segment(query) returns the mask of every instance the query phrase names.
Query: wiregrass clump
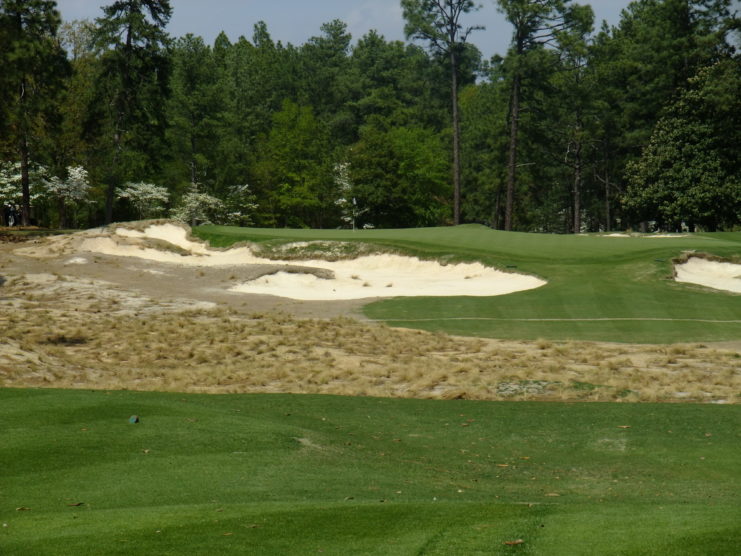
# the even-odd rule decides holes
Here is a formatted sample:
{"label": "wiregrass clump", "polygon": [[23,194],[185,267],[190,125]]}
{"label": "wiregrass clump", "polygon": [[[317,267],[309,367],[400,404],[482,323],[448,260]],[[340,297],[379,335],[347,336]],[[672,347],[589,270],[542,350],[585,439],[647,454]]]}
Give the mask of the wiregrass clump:
{"label": "wiregrass clump", "polygon": [[319,240],[311,241],[287,242],[279,240],[272,240],[259,243],[250,244],[250,247],[257,256],[275,260],[297,260],[318,259],[330,261],[353,259],[367,255],[374,255],[387,253],[391,254],[399,251],[377,245],[362,242],[330,241]]}
{"label": "wiregrass clump", "polygon": [[111,290],[91,300],[82,299],[72,308],[54,302],[54,289],[66,282],[53,276],[41,284],[17,279],[4,287],[0,318],[4,341],[0,346],[0,385],[12,387],[54,387],[227,393],[250,392],[314,393],[392,397],[530,400],[633,401],[691,401],[737,403],[741,385],[741,359],[736,351],[699,345],[655,346],[542,341],[522,342],[463,338],[361,322],[345,317],[330,319],[302,319],[279,313],[244,315],[224,309],[197,309],[164,304],[155,307],[144,300],[125,299]]}

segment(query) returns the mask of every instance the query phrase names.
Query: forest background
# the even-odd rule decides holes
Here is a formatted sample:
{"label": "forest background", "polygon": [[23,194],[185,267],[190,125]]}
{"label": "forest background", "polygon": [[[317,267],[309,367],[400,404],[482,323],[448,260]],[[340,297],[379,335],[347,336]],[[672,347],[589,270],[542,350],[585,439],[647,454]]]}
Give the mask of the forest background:
{"label": "forest background", "polygon": [[512,41],[506,55],[483,59],[475,39],[487,31],[461,24],[478,6],[471,0],[402,0],[408,41],[389,41],[373,30],[353,42],[345,23],[333,19],[299,47],[273,40],[265,22],[255,24],[251,37],[232,41],[222,32],[211,45],[192,33],[175,39],[166,32],[173,10],[168,0],[116,0],[102,8],[99,19],[62,22],[54,0],[0,0],[0,202],[18,207],[22,223],[64,227],[89,227],[117,220],[169,216],[194,224],[206,222],[273,227],[412,227],[474,222],[500,229],[560,233],[629,229],[694,230],[738,229],[741,224],[741,55],[741,20],[733,0],[636,0],[627,6],[616,25],[595,29],[591,7],[566,0],[496,0],[500,13],[511,25]]}

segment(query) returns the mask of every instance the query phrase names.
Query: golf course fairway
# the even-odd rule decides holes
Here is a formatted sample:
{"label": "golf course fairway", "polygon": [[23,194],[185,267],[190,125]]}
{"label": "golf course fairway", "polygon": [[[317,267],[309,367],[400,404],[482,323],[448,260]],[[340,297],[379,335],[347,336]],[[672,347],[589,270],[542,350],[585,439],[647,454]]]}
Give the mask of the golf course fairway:
{"label": "golf course fairway", "polygon": [[3,441],[0,445],[0,547],[3,555],[134,554],[417,554],[680,555],[735,554],[741,540],[741,477],[739,473],[741,415],[738,406],[657,404],[575,404],[410,400],[304,395],[193,395],[134,392],[2,389],[0,396]]}

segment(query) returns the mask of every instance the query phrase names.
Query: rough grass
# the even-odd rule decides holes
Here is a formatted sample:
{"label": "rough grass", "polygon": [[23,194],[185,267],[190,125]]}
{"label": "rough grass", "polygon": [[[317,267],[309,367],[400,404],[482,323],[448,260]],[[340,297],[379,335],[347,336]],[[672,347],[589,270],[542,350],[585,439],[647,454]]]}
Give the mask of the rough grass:
{"label": "rough grass", "polygon": [[80,296],[71,307],[60,306],[58,288],[65,284],[65,277],[49,275],[44,284],[15,280],[5,285],[0,320],[5,345],[0,349],[0,385],[227,393],[266,392],[314,393],[415,398],[458,398],[488,400],[691,401],[736,403],[741,389],[741,358],[736,350],[697,344],[661,346],[548,341],[497,341],[394,328],[342,318],[328,320],[295,318],[285,314],[255,314],[246,316],[223,309],[196,310],[162,306],[139,299],[135,305],[109,291],[102,297],[94,287],[86,297],[76,283]]}

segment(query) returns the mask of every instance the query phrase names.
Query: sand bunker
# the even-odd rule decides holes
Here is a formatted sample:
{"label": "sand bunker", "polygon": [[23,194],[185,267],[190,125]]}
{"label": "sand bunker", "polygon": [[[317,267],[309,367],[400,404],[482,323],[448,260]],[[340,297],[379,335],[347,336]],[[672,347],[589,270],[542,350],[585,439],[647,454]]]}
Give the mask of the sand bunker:
{"label": "sand bunker", "polygon": [[334,274],[334,279],[322,279],[313,274],[280,272],[233,287],[231,291],[277,295],[305,300],[357,299],[369,297],[418,296],[494,296],[540,287],[545,282],[534,277],[502,272],[477,263],[469,264],[442,265],[434,261],[423,261],[416,258],[393,255],[372,255],[350,260],[329,262],[320,260],[301,261],[305,265],[329,270]]}
{"label": "sand bunker", "polygon": [[[625,238],[629,238],[638,237],[644,239],[669,238],[680,238],[689,237],[685,234],[661,234],[657,233],[647,234],[632,234],[620,232],[615,233],[603,234],[597,237]],[[583,237],[588,237],[590,236],[583,235]]]}
{"label": "sand bunker", "polygon": [[741,264],[713,261],[698,257],[690,257],[686,262],[675,265],[676,274],[675,280],[679,282],[690,283],[704,286],[715,289],[738,293],[741,293]]}
{"label": "sand bunker", "polygon": [[652,239],[659,238],[682,238],[689,237],[685,234],[680,234],[674,233],[676,234],[658,234],[644,235],[640,237],[645,238]]}
{"label": "sand bunker", "polygon": [[249,247],[238,247],[224,250],[210,249],[205,243],[189,238],[189,228],[170,223],[158,223],[139,230],[119,226],[111,233],[90,234],[82,239],[78,248],[82,251],[119,256],[136,257],[154,261],[195,267],[206,266],[270,265],[275,271],[250,281],[239,283],[231,287],[230,291],[255,294],[266,294],[300,300],[345,300],[378,297],[417,296],[496,296],[536,288],[545,284],[543,280],[530,276],[504,272],[476,263],[442,265],[435,261],[426,261],[416,258],[389,254],[364,256],[351,260],[329,261],[316,259],[284,261],[257,257]]}

